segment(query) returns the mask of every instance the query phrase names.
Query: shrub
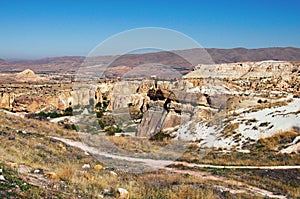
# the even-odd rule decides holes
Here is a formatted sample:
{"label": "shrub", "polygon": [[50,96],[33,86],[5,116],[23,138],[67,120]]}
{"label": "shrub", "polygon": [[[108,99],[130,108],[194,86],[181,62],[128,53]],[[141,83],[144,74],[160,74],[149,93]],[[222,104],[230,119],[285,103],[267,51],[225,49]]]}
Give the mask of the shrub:
{"label": "shrub", "polygon": [[104,110],[108,107],[109,103],[109,101],[103,101],[103,108]]}
{"label": "shrub", "polygon": [[63,116],[62,114],[55,112],[50,112],[52,113],[48,113],[50,118],[55,118]]}
{"label": "shrub", "polygon": [[101,118],[103,115],[103,111],[101,110],[96,112],[96,116],[97,118]]}
{"label": "shrub", "polygon": [[121,129],[118,127],[111,126],[109,127],[106,129],[105,128],[106,134],[107,135],[112,136],[116,134],[114,133],[119,133],[123,132],[122,129]]}
{"label": "shrub", "polygon": [[102,103],[100,102],[98,102],[95,106],[95,108],[101,108],[102,107]]}
{"label": "shrub", "polygon": [[261,122],[259,126],[262,127],[266,127],[271,123],[269,122],[262,122],[262,124]]}
{"label": "shrub", "polygon": [[75,169],[73,165],[69,164],[65,165],[64,165],[58,169],[56,173],[57,175],[61,180],[70,181],[71,179],[74,175],[76,170]]}
{"label": "shrub", "polygon": [[75,124],[64,124],[64,128],[71,130],[73,130],[77,131],[77,128]]}
{"label": "shrub", "polygon": [[105,122],[101,120],[98,121],[98,122],[102,130],[103,129],[105,128]]}
{"label": "shrub", "polygon": [[42,111],[36,114],[36,115],[40,117],[47,117],[49,115]]}
{"label": "shrub", "polygon": [[66,116],[72,116],[73,114],[73,108],[71,107],[69,107],[65,109],[64,114]]}
{"label": "shrub", "polygon": [[166,134],[162,132],[160,132],[150,137],[150,141],[161,141],[168,140],[172,138],[169,134]]}

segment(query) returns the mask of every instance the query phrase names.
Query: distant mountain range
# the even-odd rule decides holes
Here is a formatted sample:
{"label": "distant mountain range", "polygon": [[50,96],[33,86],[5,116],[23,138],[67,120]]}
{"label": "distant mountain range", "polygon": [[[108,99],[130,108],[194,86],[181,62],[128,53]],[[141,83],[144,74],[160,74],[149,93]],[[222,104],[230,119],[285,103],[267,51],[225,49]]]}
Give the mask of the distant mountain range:
{"label": "distant mountain range", "polygon": [[[167,65],[178,70],[182,73],[185,73],[191,70],[195,64],[206,63],[228,63],[237,62],[256,61],[271,60],[294,61],[300,61],[300,48],[287,47],[283,48],[276,47],[274,48],[270,48],[248,49],[244,48],[222,49],[213,48],[201,49],[193,49],[181,50],[166,52],[160,52],[140,54],[128,54],[120,56],[107,56],[95,57],[89,60],[90,64],[105,64],[112,63],[108,66],[116,69],[121,66],[125,66],[130,69],[142,64],[157,63]],[[51,72],[62,73],[68,72],[73,73],[78,70],[85,59],[83,56],[67,56],[65,57],[55,57],[32,60],[25,60],[11,61],[0,59],[0,72],[17,72],[25,70],[27,68],[39,73],[47,73]],[[188,62],[185,58],[188,58]]]}

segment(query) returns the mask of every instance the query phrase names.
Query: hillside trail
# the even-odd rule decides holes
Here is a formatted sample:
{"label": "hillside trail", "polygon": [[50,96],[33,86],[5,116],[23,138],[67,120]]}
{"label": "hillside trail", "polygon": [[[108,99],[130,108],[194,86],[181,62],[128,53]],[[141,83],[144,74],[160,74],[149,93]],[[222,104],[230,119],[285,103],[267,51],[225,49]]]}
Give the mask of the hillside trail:
{"label": "hillside trail", "polygon": [[[234,194],[241,193],[249,193],[256,194],[266,197],[283,199],[288,197],[284,195],[277,195],[270,191],[253,186],[236,180],[230,179],[223,177],[214,175],[208,172],[204,172],[195,170],[195,168],[203,168],[226,169],[272,169],[272,170],[276,169],[280,170],[287,169],[300,169],[300,165],[292,166],[237,166],[219,165],[201,164],[197,164],[185,162],[165,160],[151,159],[147,159],[131,157],[123,156],[102,152],[98,148],[88,146],[81,142],[63,138],[55,137],[49,137],[54,140],[62,142],[67,145],[78,148],[88,153],[103,156],[109,158],[128,161],[131,162],[140,162],[154,169],[160,169],[165,171],[174,173],[187,174],[192,176],[199,177],[202,179],[221,182],[231,186],[226,187],[219,185],[214,185],[214,187],[222,191],[227,191]],[[171,168],[166,166],[168,165],[181,165],[188,169]],[[236,188],[232,188],[233,185]]]}

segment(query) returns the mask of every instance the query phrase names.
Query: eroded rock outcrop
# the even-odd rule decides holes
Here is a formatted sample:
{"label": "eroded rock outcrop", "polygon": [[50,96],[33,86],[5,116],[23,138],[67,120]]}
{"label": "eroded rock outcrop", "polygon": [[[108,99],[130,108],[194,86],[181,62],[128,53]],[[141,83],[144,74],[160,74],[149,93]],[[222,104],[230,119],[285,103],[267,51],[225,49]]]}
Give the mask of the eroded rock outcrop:
{"label": "eroded rock outcrop", "polygon": [[2,93],[4,92],[0,93],[0,106],[1,108],[10,109],[12,108],[12,104],[14,101],[15,96],[14,95],[13,93]]}
{"label": "eroded rock outcrop", "polygon": [[117,125],[119,126],[130,120],[131,124],[138,126],[136,136],[148,137],[160,132],[171,134],[185,124],[192,120],[194,124],[202,123],[200,129],[209,128],[217,123],[224,123],[226,119],[232,116],[228,112],[254,105],[256,105],[258,100],[255,96],[263,96],[266,102],[271,90],[279,92],[271,95],[273,100],[283,93],[292,93],[298,97],[300,81],[299,76],[300,67],[288,62],[246,62],[248,63],[218,64],[214,70],[213,65],[200,65],[194,68],[196,70],[188,74],[182,79],[125,79],[103,80],[85,86],[68,84],[50,84],[46,85],[32,84],[22,84],[10,85],[10,87],[2,86],[0,97],[0,106],[18,112],[36,113],[41,111],[64,110],[69,107],[87,106],[91,107],[97,104],[103,108],[103,112],[111,117],[111,119],[119,120],[115,117],[122,117]]}

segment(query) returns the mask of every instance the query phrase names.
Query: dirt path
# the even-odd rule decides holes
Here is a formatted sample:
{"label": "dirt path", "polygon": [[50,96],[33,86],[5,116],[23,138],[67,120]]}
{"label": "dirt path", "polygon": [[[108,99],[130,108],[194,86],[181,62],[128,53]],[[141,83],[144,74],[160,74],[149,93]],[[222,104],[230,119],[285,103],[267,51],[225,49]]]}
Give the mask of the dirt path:
{"label": "dirt path", "polygon": [[277,195],[267,190],[261,189],[257,187],[252,186],[245,183],[234,180],[226,179],[228,178],[213,175],[207,172],[203,172],[191,170],[183,170],[176,168],[169,168],[165,166],[173,164],[178,165],[182,165],[186,167],[193,168],[204,168],[227,169],[300,169],[300,165],[292,166],[235,166],[219,165],[197,164],[182,162],[163,160],[146,159],[129,157],[111,154],[99,151],[97,148],[88,146],[81,142],[71,140],[63,138],[53,137],[49,137],[55,140],[60,141],[70,146],[76,147],[91,154],[95,154],[110,158],[129,161],[132,162],[141,162],[155,169],[162,169],[166,171],[177,173],[187,174],[200,177],[206,179],[215,181],[224,182],[229,185],[232,185],[239,188],[231,188],[220,186],[215,185],[224,191],[228,191],[232,193],[247,193],[251,192],[251,193],[269,197],[272,198],[278,198],[282,199],[287,197],[283,195]]}
{"label": "dirt path", "polygon": [[95,154],[106,157],[116,159],[124,160],[132,162],[141,162],[153,168],[163,168],[166,166],[173,164],[178,165],[182,165],[186,167],[195,168],[195,167],[202,168],[228,169],[253,169],[274,170],[279,169],[277,170],[288,169],[300,169],[300,165],[288,166],[237,166],[219,165],[201,164],[197,164],[185,162],[167,160],[147,159],[131,157],[124,156],[111,154],[104,152],[99,151],[97,148],[88,146],[82,142],[70,140],[69,139],[54,137],[49,137],[51,138],[62,142],[70,146],[76,147],[87,152],[91,154]]}
{"label": "dirt path", "polygon": [[261,189],[257,187],[255,187],[239,181],[228,179],[224,177],[211,175],[211,174],[207,172],[203,172],[188,170],[183,170],[175,168],[164,168],[164,170],[171,172],[185,174],[187,174],[199,177],[202,179],[206,180],[217,181],[225,183],[227,185],[232,185],[228,187],[217,185],[214,186],[217,188],[223,191],[227,191],[233,194],[243,193],[247,193],[252,192],[250,193],[258,195],[257,194],[271,198],[276,198],[283,199],[287,198],[286,196],[282,195],[277,195],[267,190]]}
{"label": "dirt path", "polygon": [[184,162],[172,162],[175,164],[180,165],[180,164],[186,167],[190,167],[192,168],[196,167],[201,168],[207,168],[224,169],[254,169],[271,170],[279,170],[296,169],[300,169],[300,165],[286,166],[237,166],[219,165],[201,164],[196,164]]}

